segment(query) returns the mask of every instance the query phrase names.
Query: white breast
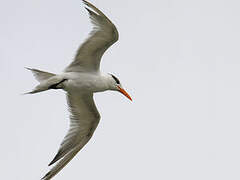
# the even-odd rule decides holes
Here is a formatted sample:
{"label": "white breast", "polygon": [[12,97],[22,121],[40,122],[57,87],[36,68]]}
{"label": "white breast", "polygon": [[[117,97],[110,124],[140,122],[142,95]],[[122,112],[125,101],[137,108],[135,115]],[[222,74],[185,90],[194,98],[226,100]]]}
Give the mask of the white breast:
{"label": "white breast", "polygon": [[105,75],[100,73],[90,73],[72,72],[67,72],[69,73],[64,73],[63,76],[68,81],[64,82],[64,90],[68,91],[69,92],[76,92],[76,91],[80,93],[80,92],[84,93],[85,92],[99,92],[104,91],[109,89],[108,83],[107,79]]}

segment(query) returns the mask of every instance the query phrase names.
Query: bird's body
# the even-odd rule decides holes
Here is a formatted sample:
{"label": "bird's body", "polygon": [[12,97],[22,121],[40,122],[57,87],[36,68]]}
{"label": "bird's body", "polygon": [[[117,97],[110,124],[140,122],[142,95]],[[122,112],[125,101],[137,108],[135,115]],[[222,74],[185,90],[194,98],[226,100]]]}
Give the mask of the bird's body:
{"label": "bird's body", "polygon": [[100,115],[95,105],[93,98],[93,93],[100,92],[108,90],[119,91],[131,100],[131,98],[123,88],[118,79],[114,75],[107,73],[103,73],[99,70],[101,58],[104,53],[112,44],[118,40],[118,31],[114,25],[98,8],[84,0],[83,1],[87,6],[95,11],[86,8],[89,13],[91,21],[94,26],[89,38],[81,45],[73,62],[68,66],[65,69],[62,74],[54,74],[34,69],[26,68],[32,71],[35,77],[40,83],[34,90],[27,94],[33,94],[52,89],[60,89],[65,90],[70,113],[70,127],[68,132],[61,144],[57,154],[56,155],[49,165],[56,164],[42,179],[45,180],[49,180],[59,172],[77,153],[91,138],[100,120]]}
{"label": "bird's body", "polygon": [[108,74],[100,73],[102,72],[90,73],[72,72],[67,72],[69,73],[64,73],[61,75],[63,79],[68,79],[68,81],[66,81],[63,83],[64,89],[65,90],[68,92],[77,91],[78,93],[80,92],[84,93],[86,92],[90,92],[94,93],[96,92],[100,92],[104,91],[109,90],[110,87],[107,80],[108,80],[109,77]]}

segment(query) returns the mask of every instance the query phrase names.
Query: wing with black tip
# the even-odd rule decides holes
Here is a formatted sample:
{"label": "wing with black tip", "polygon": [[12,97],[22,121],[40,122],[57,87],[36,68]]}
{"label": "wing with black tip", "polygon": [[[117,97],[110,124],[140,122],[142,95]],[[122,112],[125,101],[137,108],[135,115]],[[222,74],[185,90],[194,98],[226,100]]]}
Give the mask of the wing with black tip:
{"label": "wing with black tip", "polygon": [[77,72],[90,71],[90,72],[99,70],[100,62],[101,58],[106,50],[113,44],[117,41],[119,36],[116,28],[114,24],[98,9],[93,5],[86,1],[82,1],[86,4],[86,8],[89,13],[90,18],[93,25],[93,29],[90,34],[89,38],[80,46],[77,52],[76,56],[74,60],[65,70],[65,72]]}
{"label": "wing with black tip", "polygon": [[57,154],[54,158],[50,163],[49,166],[56,163],[56,164],[41,180],[49,180],[59,172],[83,147],[91,138],[100,120],[100,116],[95,105],[93,98],[93,94],[81,94],[83,95],[68,93],[67,98],[69,110],[71,114],[70,117],[70,127],[67,134],[61,144]]}

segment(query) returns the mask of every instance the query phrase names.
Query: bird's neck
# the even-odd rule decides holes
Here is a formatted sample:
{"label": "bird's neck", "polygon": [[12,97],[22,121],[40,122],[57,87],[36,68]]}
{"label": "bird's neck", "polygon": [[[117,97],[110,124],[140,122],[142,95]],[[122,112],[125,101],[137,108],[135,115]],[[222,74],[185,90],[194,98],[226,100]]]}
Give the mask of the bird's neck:
{"label": "bird's neck", "polygon": [[99,73],[97,77],[96,75],[96,80],[94,84],[95,84],[96,91],[94,92],[100,92],[108,90],[111,90],[111,76],[110,78],[109,74],[103,73]]}

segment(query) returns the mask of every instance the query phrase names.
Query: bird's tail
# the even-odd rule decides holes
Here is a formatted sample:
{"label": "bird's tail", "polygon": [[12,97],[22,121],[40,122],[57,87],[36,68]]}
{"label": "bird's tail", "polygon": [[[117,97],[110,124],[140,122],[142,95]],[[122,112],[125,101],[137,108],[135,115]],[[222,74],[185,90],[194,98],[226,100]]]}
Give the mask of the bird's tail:
{"label": "bird's tail", "polygon": [[60,76],[52,73],[46,72],[40,70],[29,68],[25,68],[31,71],[36,79],[40,84],[31,91],[24,94],[33,94],[44,91],[51,89],[62,89],[61,84],[61,83],[65,81],[67,79],[64,79]]}
{"label": "bird's tail", "polygon": [[41,180],[49,180],[53,177],[62,169],[67,165],[78,152],[81,148],[82,147],[76,147],[73,149],[68,153],[53,167]]}
{"label": "bird's tail", "polygon": [[26,68],[26,69],[31,71],[36,79],[37,81],[41,83],[41,82],[50,78],[56,75],[56,74],[51,73],[42,71],[40,70],[30,68]]}

